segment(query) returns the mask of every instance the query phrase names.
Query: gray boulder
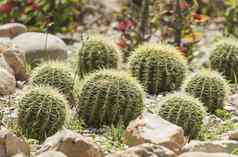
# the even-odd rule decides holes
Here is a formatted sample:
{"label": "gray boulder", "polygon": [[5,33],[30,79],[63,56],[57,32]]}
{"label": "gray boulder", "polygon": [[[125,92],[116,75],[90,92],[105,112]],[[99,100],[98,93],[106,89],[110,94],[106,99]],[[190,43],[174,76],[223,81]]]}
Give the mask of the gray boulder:
{"label": "gray boulder", "polygon": [[63,60],[67,58],[67,51],[66,44],[59,38],[58,37],[51,34],[41,33],[32,32],[28,32],[20,35],[14,38],[12,41],[15,45],[24,51],[25,51],[26,55],[25,55],[27,63],[28,63],[34,66],[39,63],[45,60]]}
{"label": "gray boulder", "polygon": [[27,31],[27,29],[25,25],[18,23],[10,23],[2,25],[0,27],[0,37],[7,37],[12,38]]}

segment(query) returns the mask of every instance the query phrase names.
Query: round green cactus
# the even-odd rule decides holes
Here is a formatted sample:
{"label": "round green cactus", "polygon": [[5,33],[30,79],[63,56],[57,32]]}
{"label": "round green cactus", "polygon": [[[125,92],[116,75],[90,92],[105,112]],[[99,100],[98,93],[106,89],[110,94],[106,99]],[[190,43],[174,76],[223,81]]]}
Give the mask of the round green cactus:
{"label": "round green cactus", "polygon": [[78,54],[78,65],[77,70],[80,76],[83,76],[88,73],[103,68],[108,68],[106,69],[113,68],[115,69],[119,67],[118,66],[121,59],[119,52],[115,45],[110,41],[104,37],[97,35],[93,35],[95,36],[88,37],[90,38],[83,42]]}
{"label": "round green cactus", "polygon": [[158,115],[162,117],[162,118],[171,122],[183,128],[184,130],[185,136],[187,136],[191,139],[197,138],[201,130],[206,113],[205,109],[200,101],[191,96],[187,95],[183,93],[175,93],[173,94],[168,95],[162,99],[159,105]]}
{"label": "round green cactus", "polygon": [[207,108],[209,112],[213,112],[217,109],[222,108],[224,104],[224,100],[226,97],[228,93],[228,89],[229,89],[225,79],[218,73],[214,71],[207,70],[203,70],[193,74],[192,74],[186,79],[182,88],[183,90],[184,91],[201,100]]}
{"label": "round green cactus", "polygon": [[187,69],[187,64],[186,60],[178,50],[174,47],[166,44],[146,44],[139,47],[135,50],[130,58],[129,65],[130,63],[130,70],[133,76],[137,78],[144,87],[146,91],[150,94],[157,94],[161,92],[165,92],[174,90],[178,89],[181,85],[185,77]]}
{"label": "round green cactus", "polygon": [[238,81],[238,41],[237,39],[229,38],[219,40],[215,45],[213,49],[209,58],[211,68],[221,73],[225,76],[227,80],[231,81],[231,83],[237,83]]}
{"label": "round green cactus", "polygon": [[100,127],[103,125],[109,125],[113,124],[117,125],[119,121],[120,122],[126,125],[132,120],[142,113],[144,103],[143,99],[144,95],[141,87],[136,80],[124,72],[111,70],[100,70],[99,72],[93,73],[86,77],[82,85],[79,93],[79,97],[78,112],[80,117],[85,120],[86,124],[90,126]]}
{"label": "round green cactus", "polygon": [[54,134],[63,126],[66,119],[67,107],[67,101],[57,90],[50,87],[46,87],[40,86],[42,87],[32,87],[29,89],[27,88],[26,92],[20,97],[18,103],[19,103],[18,112],[18,125],[22,132],[26,137],[36,139],[42,142],[45,138]]}
{"label": "round green cactus", "polygon": [[74,77],[71,71],[64,63],[58,62],[46,62],[39,66],[40,67],[35,68],[32,74],[31,80],[31,84],[36,85],[48,85],[58,89],[60,92],[64,94],[69,101],[69,102],[73,103],[74,101],[74,93],[73,95],[74,87]]}

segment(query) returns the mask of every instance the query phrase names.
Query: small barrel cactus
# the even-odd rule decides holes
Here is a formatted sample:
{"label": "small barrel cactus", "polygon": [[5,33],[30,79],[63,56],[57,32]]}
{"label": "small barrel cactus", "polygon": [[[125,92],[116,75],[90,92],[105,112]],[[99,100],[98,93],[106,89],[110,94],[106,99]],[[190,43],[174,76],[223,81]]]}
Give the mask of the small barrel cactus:
{"label": "small barrel cactus", "polygon": [[48,85],[58,89],[62,94],[64,94],[69,101],[69,102],[73,103],[74,95],[73,93],[74,89],[74,77],[71,71],[64,63],[58,62],[48,62],[44,63],[38,67],[35,68],[32,74],[31,80],[31,84],[36,85]]}
{"label": "small barrel cactus", "polygon": [[88,73],[91,72],[98,70],[102,68],[114,68],[114,69],[118,68],[119,63],[121,59],[119,52],[115,45],[107,39],[106,38],[99,35],[95,35],[90,37],[85,41],[83,42],[78,54],[78,66],[77,70],[80,76],[83,76]]}
{"label": "small barrel cactus", "polygon": [[133,76],[137,78],[144,87],[146,91],[150,94],[157,94],[161,92],[165,92],[174,90],[178,89],[181,85],[185,77],[187,69],[187,64],[186,60],[182,55],[179,50],[172,46],[165,44],[146,44],[139,47],[135,50],[130,58],[129,65],[130,63],[130,70]]}
{"label": "small barrel cactus", "polygon": [[187,136],[191,139],[197,138],[201,130],[206,113],[205,109],[200,101],[191,96],[187,95],[183,93],[173,93],[175,94],[170,94],[163,98],[160,103],[159,106],[158,114],[164,119],[169,121],[183,128],[184,130],[185,136]]}
{"label": "small barrel cactus", "polygon": [[54,88],[45,86],[39,87],[32,87],[29,89],[27,88],[26,92],[20,97],[18,103],[19,103],[18,112],[18,125],[22,132],[26,137],[36,139],[42,142],[45,138],[54,134],[63,126],[66,119],[67,107],[67,102],[63,96]]}
{"label": "small barrel cactus", "polygon": [[228,93],[228,89],[229,89],[225,79],[218,73],[214,71],[207,70],[203,70],[191,75],[184,81],[184,84],[182,88],[183,90],[184,91],[195,97],[200,99],[208,109],[208,112],[215,112],[216,109],[222,108],[224,104],[224,100],[226,97]]}
{"label": "small barrel cactus", "polygon": [[143,109],[144,99],[143,101],[144,94],[142,89],[135,79],[130,76],[125,72],[110,70],[101,70],[87,76],[82,84],[79,94],[79,98],[78,111],[80,117],[84,120],[87,125],[96,127],[100,127],[103,125],[116,125],[120,122],[122,124],[127,125],[130,121],[134,119],[139,115],[140,115]]}
{"label": "small barrel cactus", "polygon": [[217,71],[223,74],[226,78],[228,80],[232,83],[237,83],[238,81],[238,41],[237,39],[229,38],[219,40],[215,45],[214,48],[211,53],[209,59],[210,65],[212,69]]}

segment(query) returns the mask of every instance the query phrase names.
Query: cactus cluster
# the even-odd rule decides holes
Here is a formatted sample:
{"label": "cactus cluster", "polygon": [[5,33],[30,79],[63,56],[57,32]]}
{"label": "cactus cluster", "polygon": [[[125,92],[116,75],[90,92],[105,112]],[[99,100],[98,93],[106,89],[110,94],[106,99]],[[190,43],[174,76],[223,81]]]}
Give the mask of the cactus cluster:
{"label": "cactus cluster", "polygon": [[147,44],[140,46],[135,50],[130,58],[129,65],[130,63],[130,70],[133,76],[137,78],[144,87],[146,92],[150,94],[157,94],[161,92],[165,92],[174,90],[178,89],[181,85],[185,77],[187,69],[187,64],[186,60],[182,55],[179,50],[172,46],[165,44]]}
{"label": "cactus cluster", "polygon": [[159,105],[158,115],[162,117],[162,118],[171,122],[183,128],[184,130],[185,135],[189,137],[191,139],[198,137],[202,127],[204,118],[206,114],[206,112],[201,102],[193,97],[185,94],[183,93],[175,93],[173,94],[167,95],[167,96],[163,98]]}
{"label": "cactus cluster", "polygon": [[120,55],[118,50],[114,44],[104,37],[99,35],[93,35],[95,36],[90,36],[87,40],[83,41],[83,42],[78,54],[78,63],[77,70],[80,76],[83,76],[88,73],[91,72],[98,70],[102,68],[118,68],[119,63],[121,59],[120,60]]}
{"label": "cactus cluster", "polygon": [[220,74],[214,71],[207,70],[203,70],[196,73],[192,74],[186,79],[182,88],[183,90],[184,91],[195,97],[200,99],[208,109],[208,112],[214,112],[218,109],[223,107],[224,103],[224,101],[228,93],[228,89],[229,89],[226,81]]}
{"label": "cactus cluster", "polygon": [[143,99],[144,95],[143,90],[136,80],[130,76],[126,73],[121,71],[107,70],[101,70],[87,76],[82,84],[79,94],[79,98],[78,111],[80,117],[84,120],[87,125],[96,127],[100,127],[103,125],[112,125],[112,124],[116,125],[120,122],[125,125],[126,125],[132,120],[136,118],[143,110]]}
{"label": "cactus cluster", "polygon": [[237,83],[238,81],[238,41],[237,39],[229,38],[225,38],[220,40],[215,44],[214,49],[213,49],[209,58],[211,68],[218,71],[223,74],[226,78],[228,80],[232,83]]}
{"label": "cactus cluster", "polygon": [[69,101],[69,102],[73,103],[74,95],[73,93],[74,89],[74,78],[72,73],[70,69],[64,63],[58,62],[47,62],[40,65],[40,66],[35,68],[32,74],[31,80],[31,84],[36,85],[48,85],[58,89],[62,94],[64,94]]}
{"label": "cactus cluster", "polygon": [[36,139],[42,142],[45,138],[54,134],[60,129],[61,129],[66,119],[67,107],[67,102],[63,96],[56,90],[51,87],[42,86],[40,87],[32,87],[29,89],[27,88],[26,92],[20,97],[18,103],[19,103],[18,110],[18,125],[23,133],[26,137]]}

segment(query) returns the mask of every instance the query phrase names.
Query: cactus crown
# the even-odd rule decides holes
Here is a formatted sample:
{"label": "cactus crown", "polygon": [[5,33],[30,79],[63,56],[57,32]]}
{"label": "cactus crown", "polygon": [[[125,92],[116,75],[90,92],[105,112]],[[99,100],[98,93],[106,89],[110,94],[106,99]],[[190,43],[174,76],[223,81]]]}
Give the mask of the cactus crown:
{"label": "cactus crown", "polygon": [[21,128],[22,132],[26,137],[36,139],[42,141],[47,137],[52,135],[58,131],[63,125],[66,119],[67,108],[68,104],[64,97],[56,90],[51,87],[42,86],[40,87],[32,87],[27,89],[19,99],[18,104],[19,104],[18,111],[18,126]]}
{"label": "cactus crown", "polygon": [[191,138],[191,139],[195,138],[199,135],[204,118],[206,114],[205,110],[201,102],[191,96],[181,93],[173,93],[175,94],[170,94],[163,98],[159,105],[159,107],[158,114],[163,118],[183,128],[184,130],[185,135]]}
{"label": "cactus crown", "polygon": [[98,70],[102,68],[118,68],[120,60],[121,60],[120,54],[118,50],[114,44],[109,40],[99,35],[94,35],[89,37],[86,41],[84,41],[78,54],[78,69],[77,69],[80,76],[84,76],[84,74]]}
{"label": "cactus crown", "polygon": [[228,85],[225,79],[218,73],[214,71],[207,70],[203,70],[189,76],[184,82],[184,84],[182,88],[183,90],[184,91],[201,100],[207,108],[209,112],[213,112],[217,109],[222,108],[224,104],[224,101],[227,95],[229,90]]}
{"label": "cactus crown", "polygon": [[135,118],[142,112],[144,103],[143,98],[144,97],[142,88],[132,77],[128,76],[128,74],[124,72],[111,70],[101,70],[93,73],[85,78],[84,82],[81,87],[79,95],[79,103],[78,108],[79,116],[85,120],[86,124],[98,127],[105,125],[118,124],[119,121],[126,125]]}
{"label": "cactus crown", "polygon": [[130,58],[130,70],[133,76],[137,78],[141,83],[149,94],[157,94],[163,92],[175,90],[179,88],[186,74],[187,68],[187,64],[186,60],[176,48],[167,44],[146,44],[139,47],[135,50]]}
{"label": "cactus crown", "polygon": [[61,93],[63,93],[70,102],[72,102],[74,98],[73,96],[74,84],[74,78],[72,73],[70,69],[64,63],[58,62],[47,62],[40,65],[40,66],[35,68],[32,74],[31,81],[30,79],[31,84],[36,85],[48,85],[58,89]]}
{"label": "cactus crown", "polygon": [[223,74],[226,78],[227,79],[233,83],[237,83],[238,81],[238,41],[237,39],[229,38],[225,38],[220,40],[215,44],[214,49],[213,49],[209,58],[211,68],[218,71]]}

